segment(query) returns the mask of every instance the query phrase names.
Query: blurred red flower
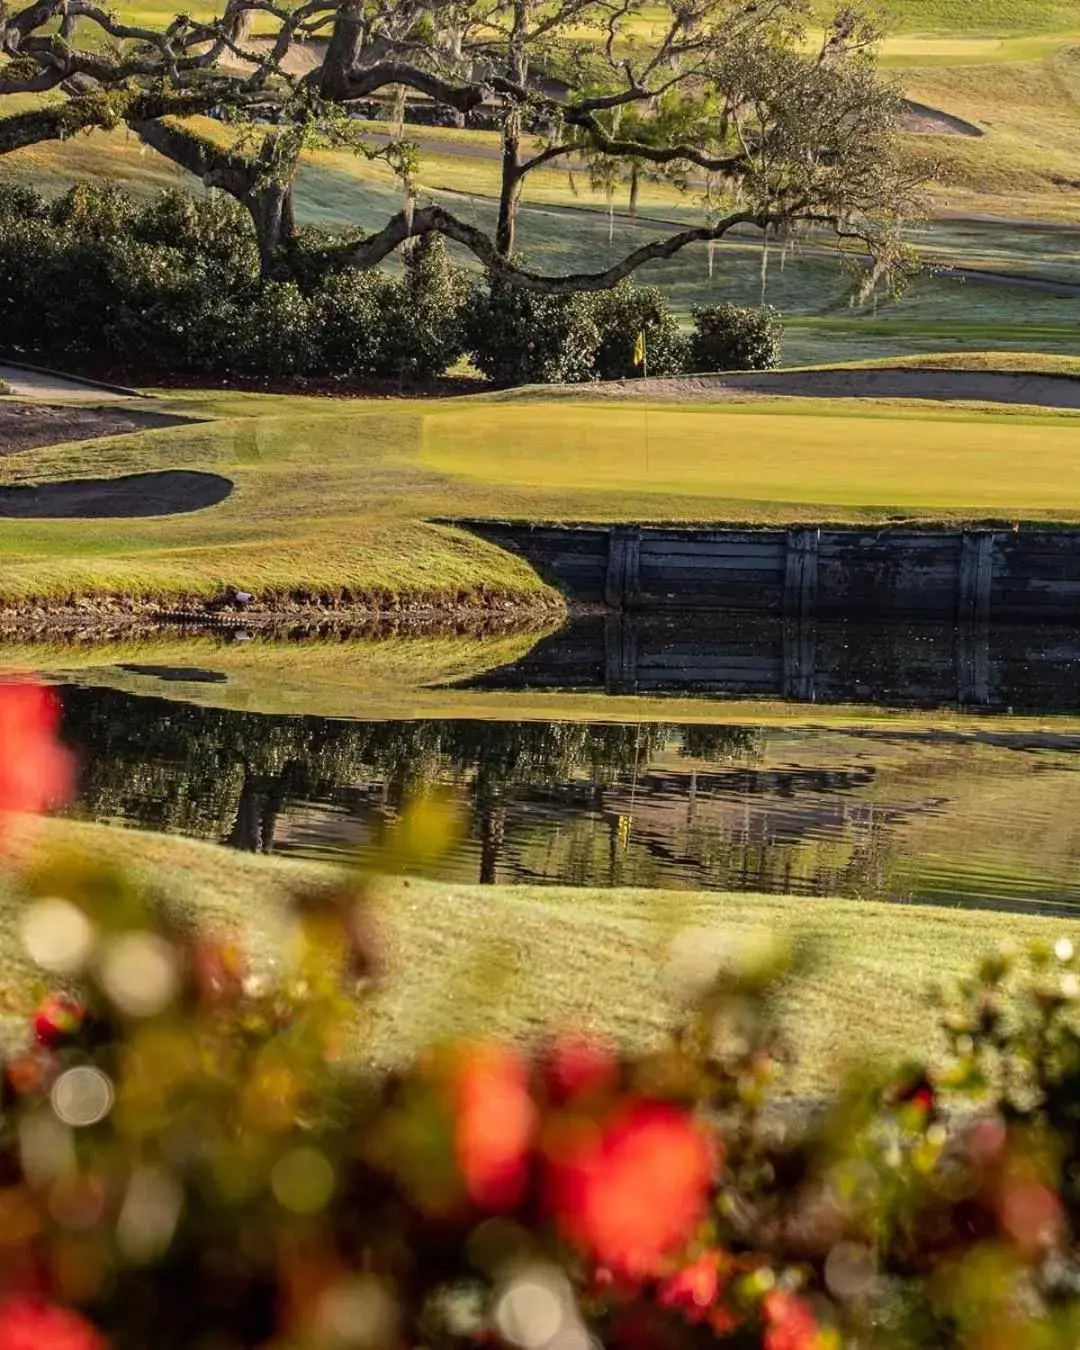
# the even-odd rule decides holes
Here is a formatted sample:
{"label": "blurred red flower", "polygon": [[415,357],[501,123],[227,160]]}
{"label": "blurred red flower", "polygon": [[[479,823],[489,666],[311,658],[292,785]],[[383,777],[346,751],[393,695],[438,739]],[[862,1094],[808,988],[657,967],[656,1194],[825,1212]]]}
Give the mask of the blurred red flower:
{"label": "blurred red flower", "polygon": [[526,1186],[528,1157],[535,1131],[537,1112],[529,1091],[528,1071],[520,1058],[512,1051],[495,1045],[475,1044],[461,1050],[453,1075],[454,1141],[456,1158],[470,1199],[481,1207],[494,1210],[514,1208],[521,1200]]}
{"label": "blurred red flower", "polygon": [[26,1299],[13,1299],[0,1306],[0,1350],[105,1350],[107,1343],[95,1327],[77,1314],[63,1307]]}
{"label": "blurred red flower", "polygon": [[660,1102],[632,1099],[603,1125],[582,1121],[549,1141],[547,1191],[549,1205],[564,1236],[616,1275],[637,1279],[662,1275],[667,1258],[685,1246],[704,1213],[714,1164],[714,1150],[704,1130],[685,1110]]}
{"label": "blurred red flower", "polygon": [[65,799],[72,785],[72,759],[56,738],[60,712],[59,702],[53,690],[28,682],[0,682],[0,811],[40,811]]}
{"label": "blurred red flower", "polygon": [[657,1295],[660,1306],[680,1310],[691,1323],[709,1320],[712,1309],[718,1298],[721,1288],[721,1253],[711,1250],[660,1283]]}
{"label": "blurred red flower", "polygon": [[1037,1180],[1022,1175],[1006,1177],[998,1201],[998,1211],[1001,1227],[1017,1246],[1027,1253],[1034,1254],[1053,1246],[1060,1240],[1064,1226],[1064,1216],[1061,1201],[1052,1189]]}
{"label": "blurred red flower", "polygon": [[208,934],[200,934],[195,938],[191,951],[191,964],[195,986],[200,999],[207,1004],[236,1002],[243,996],[245,976],[247,972],[244,954],[238,943]]}
{"label": "blurred red flower", "polygon": [[86,1017],[86,1010],[83,1004],[69,994],[59,993],[48,996],[37,1009],[33,1021],[35,1038],[40,1047],[55,1048],[67,1041],[78,1033]]}
{"label": "blurred red flower", "polygon": [[765,1297],[763,1304],[766,1325],[763,1340],[763,1350],[817,1350],[821,1340],[819,1328],[809,1303],[796,1295],[782,1290],[774,1290]]}
{"label": "blurred red flower", "polygon": [[614,1055],[605,1044],[587,1036],[571,1033],[559,1037],[551,1048],[544,1067],[544,1076],[549,1096],[554,1103],[563,1104],[575,1098],[608,1090],[614,1086],[618,1069]]}

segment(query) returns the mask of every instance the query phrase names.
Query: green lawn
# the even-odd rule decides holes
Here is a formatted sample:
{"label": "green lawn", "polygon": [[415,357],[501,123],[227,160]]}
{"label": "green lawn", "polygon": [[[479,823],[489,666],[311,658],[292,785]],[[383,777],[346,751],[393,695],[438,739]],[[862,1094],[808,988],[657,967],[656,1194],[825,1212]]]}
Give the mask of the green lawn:
{"label": "green lawn", "polygon": [[234,585],[278,602],[451,603],[543,598],[543,586],[526,564],[460,530],[426,521],[455,516],[523,517],[538,520],[722,521],[1023,520],[1080,521],[1080,417],[1033,410],[946,409],[939,406],[789,400],[723,405],[664,405],[490,400],[401,402],[194,394],[171,397],[168,404],[213,421],[28,452],[7,460],[1,471],[7,483],[41,483],[178,469],[210,471],[232,481],[232,494],[208,510],[134,519],[0,521],[0,599],[105,595],[154,599],[202,598]]}
{"label": "green lawn", "polygon": [[209,509],[138,519],[8,519],[0,522],[0,600],[108,596],[171,601],[210,596],[234,585],[285,606],[300,602],[388,605],[543,601],[547,593],[527,564],[461,530],[428,521],[455,516],[575,521],[745,521],[750,522],[1031,519],[1080,523],[1080,417],[1028,409],[988,410],[894,403],[780,400],[720,405],[553,401],[532,397],[437,401],[346,401],[243,395],[175,395],[165,404],[212,421],[24,453],[3,462],[2,481],[21,485],[179,469],[213,472],[234,484],[228,498]]}
{"label": "green lawn", "polygon": [[[676,1015],[678,982],[667,954],[679,934],[692,933],[694,952],[729,949],[766,933],[809,940],[822,948],[822,962],[795,981],[784,1004],[785,1021],[797,1051],[796,1091],[821,1089],[854,1053],[876,1060],[934,1052],[934,1016],[921,1003],[928,982],[964,974],[980,953],[1001,941],[1066,935],[1080,941],[1080,922],[862,902],[715,893],[478,887],[388,880],[377,885],[377,918],[390,965],[387,986],[377,998],[371,1030],[357,1046],[359,1054],[394,1061],[439,1034],[473,1032],[520,1036],[575,1024],[637,1047],[655,1040]],[[241,931],[257,961],[281,952],[285,890],[290,882],[326,873],[321,867],[247,856],[214,845],[103,826],[51,821],[44,829],[44,842],[108,854],[169,893],[185,908]],[[18,953],[16,901],[0,897],[5,986],[17,1001],[29,1003],[35,976]]]}

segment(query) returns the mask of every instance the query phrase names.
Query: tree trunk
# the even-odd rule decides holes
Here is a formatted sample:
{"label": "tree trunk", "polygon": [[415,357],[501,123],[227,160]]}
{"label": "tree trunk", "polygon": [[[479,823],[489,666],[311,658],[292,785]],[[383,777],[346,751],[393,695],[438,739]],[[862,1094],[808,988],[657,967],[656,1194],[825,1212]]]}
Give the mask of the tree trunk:
{"label": "tree trunk", "polygon": [[242,851],[257,853],[260,849],[260,808],[258,783],[253,775],[246,769],[233,827],[225,842],[230,846]]}
{"label": "tree trunk", "polygon": [[[294,233],[293,193],[297,163],[283,164],[274,160],[274,132],[268,136],[258,154],[250,157],[222,149],[189,128],[168,121],[154,119],[130,123],[141,139],[169,159],[202,179],[205,185],[227,192],[240,202],[250,214],[257,236],[262,274],[267,276],[276,250],[288,243]],[[287,171],[289,179],[281,181]]]}
{"label": "tree trunk", "polygon": [[479,882],[484,885],[494,885],[497,880],[497,867],[503,844],[505,831],[505,808],[496,801],[486,800],[479,808],[481,843],[481,852]]}
{"label": "tree trunk", "polygon": [[274,183],[265,184],[240,198],[251,216],[257,236],[261,270],[264,277],[268,275],[276,252],[288,244],[294,235],[295,227],[293,207],[293,183],[285,185]]}
{"label": "tree trunk", "polygon": [[319,77],[319,87],[323,97],[332,100],[348,97],[350,74],[359,61],[364,45],[363,10],[363,0],[349,0],[338,11]]}
{"label": "tree trunk", "polygon": [[231,41],[241,48],[245,46],[251,34],[253,23],[254,11],[247,8],[242,8],[231,0],[225,11],[224,19],[226,30]]}
{"label": "tree trunk", "polygon": [[280,784],[276,784],[267,795],[261,814],[259,835],[260,851],[267,855],[273,853],[278,818],[282,804],[282,796]]}
{"label": "tree trunk", "polygon": [[[517,208],[519,199],[522,110],[516,105],[509,108],[504,122],[501,184],[495,246],[499,258],[509,258],[514,252]],[[530,0],[514,0],[514,22],[510,40],[509,75],[518,87],[525,86],[528,70],[527,42]]]}
{"label": "tree trunk", "polygon": [[519,180],[520,152],[520,113],[515,109],[509,116],[504,134],[499,208],[495,244],[496,250],[500,257],[509,258],[514,253]]}

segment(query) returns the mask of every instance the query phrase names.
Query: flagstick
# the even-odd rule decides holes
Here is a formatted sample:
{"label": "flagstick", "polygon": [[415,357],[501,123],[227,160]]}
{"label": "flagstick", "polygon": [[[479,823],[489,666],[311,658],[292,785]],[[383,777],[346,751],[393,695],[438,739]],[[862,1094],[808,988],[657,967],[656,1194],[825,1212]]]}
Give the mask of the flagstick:
{"label": "flagstick", "polygon": [[[647,401],[646,402],[644,413],[645,419],[645,439],[646,461],[646,471],[648,477],[651,473],[650,458],[650,440],[649,411]],[[643,362],[643,382],[646,387],[644,391],[647,400],[647,387],[648,374],[647,355]]]}
{"label": "flagstick", "polygon": [[644,411],[646,471],[647,477],[651,475],[650,458],[650,441],[649,412],[647,402],[647,391],[648,369],[647,349],[643,329],[642,334],[642,361],[644,393],[646,400]]}

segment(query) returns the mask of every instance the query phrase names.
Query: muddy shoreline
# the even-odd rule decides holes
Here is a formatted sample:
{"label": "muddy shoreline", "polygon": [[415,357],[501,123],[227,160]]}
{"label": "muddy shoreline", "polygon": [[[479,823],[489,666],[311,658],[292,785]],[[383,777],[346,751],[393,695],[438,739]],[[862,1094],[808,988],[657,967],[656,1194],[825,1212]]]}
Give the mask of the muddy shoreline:
{"label": "muddy shoreline", "polygon": [[230,635],[299,640],[400,636],[496,636],[548,627],[568,617],[568,607],[559,595],[520,603],[505,601],[484,605],[412,605],[394,609],[386,607],[293,605],[209,610],[192,606],[103,598],[97,601],[0,603],[0,663],[3,643],[20,641],[91,642],[144,637],[168,631],[180,636]]}

